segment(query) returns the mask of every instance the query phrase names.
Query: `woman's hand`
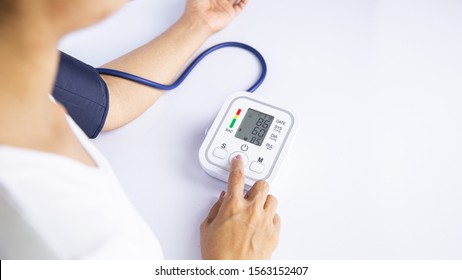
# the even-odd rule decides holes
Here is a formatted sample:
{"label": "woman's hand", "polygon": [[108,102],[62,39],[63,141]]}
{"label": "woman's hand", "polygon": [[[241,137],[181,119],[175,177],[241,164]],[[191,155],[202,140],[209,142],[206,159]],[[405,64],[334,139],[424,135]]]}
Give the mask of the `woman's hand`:
{"label": "woman's hand", "polygon": [[219,31],[226,27],[246,6],[248,1],[246,0],[187,0],[185,10],[183,16],[194,22],[203,22],[211,34]]}
{"label": "woman's hand", "polygon": [[228,192],[223,192],[219,199],[210,211],[210,213],[201,225],[201,245],[202,257],[205,259],[270,259],[272,254],[278,243],[280,227],[280,218],[276,213],[277,201],[273,196],[268,195],[269,185],[264,181],[257,181],[244,198],[244,168],[242,160],[238,155],[232,162],[228,186]]}

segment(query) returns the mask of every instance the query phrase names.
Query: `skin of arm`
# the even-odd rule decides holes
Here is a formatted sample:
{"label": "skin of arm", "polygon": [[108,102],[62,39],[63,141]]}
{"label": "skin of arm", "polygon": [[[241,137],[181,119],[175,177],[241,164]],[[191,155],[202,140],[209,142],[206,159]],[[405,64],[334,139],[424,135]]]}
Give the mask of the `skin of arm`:
{"label": "skin of arm", "polygon": [[[66,34],[97,22],[114,12],[123,5],[124,0],[98,1],[87,0],[71,1],[41,0],[32,1],[20,0],[0,0],[0,38],[9,38],[0,44],[0,74],[0,144],[45,152],[73,159],[88,165],[94,165],[92,158],[83,147],[70,127],[63,107],[51,101],[49,95],[53,88],[59,61],[58,43]],[[244,170],[242,159],[236,158],[232,163],[228,189],[213,207],[201,227],[201,244],[202,256],[207,259],[258,259],[269,258],[274,250],[278,240],[280,224],[279,216],[275,213],[277,205],[276,199],[268,194],[269,186],[265,181],[258,181],[244,197]],[[128,70],[155,79],[163,78],[165,83],[172,78],[184,62],[207,36],[223,28],[245,5],[247,1],[224,1],[188,0],[185,13],[178,23],[157,39],[126,56],[107,65],[121,66],[121,70]],[[118,82],[114,80],[111,89],[123,87],[131,91],[140,91],[149,96],[153,93],[138,85],[132,85],[122,80]],[[156,64],[143,65],[143,59],[157,59],[161,59],[160,65],[174,64],[168,71],[151,66]],[[128,103],[133,102],[138,115],[146,105],[134,99],[127,101],[121,96],[111,99]],[[206,30],[202,35],[185,34],[192,30],[187,28]],[[209,19],[199,24],[200,28],[190,22],[193,17],[196,24],[201,19]],[[180,47],[187,49],[180,51],[182,58],[175,50]],[[152,97],[145,102],[152,104],[156,99]],[[131,60],[127,65],[121,62],[125,59]],[[196,43],[193,47],[186,45]],[[170,41],[170,37],[178,41]],[[141,65],[139,70],[136,63]]]}
{"label": "skin of arm", "polygon": [[[247,0],[236,1],[232,0],[187,0],[184,12],[177,22],[162,34],[153,40],[129,53],[102,66],[134,74],[164,84],[170,84],[187,61],[210,36],[226,27],[247,5]],[[106,75],[102,75],[108,87],[110,98],[108,115],[103,130],[106,131],[118,128],[130,122],[139,116],[155,103],[163,92],[161,90],[155,89],[122,79]]]}
{"label": "skin of arm", "polygon": [[[209,214],[201,225],[201,251],[203,259],[269,259],[277,246],[280,229],[280,217],[276,214],[277,204],[276,198],[269,194],[269,185],[264,181],[258,181],[244,197],[244,169],[242,159],[236,158],[232,163],[227,192],[223,192],[216,204],[211,209]],[[131,73],[165,84],[170,84],[188,59],[205,41],[208,37],[222,29],[240,13],[248,1],[222,0],[188,0],[182,17],[171,27],[165,32],[147,44],[103,66]],[[161,95],[162,91],[110,76],[104,76],[110,92],[110,106],[108,118],[104,129],[109,130],[122,126],[139,116],[153,104]]]}

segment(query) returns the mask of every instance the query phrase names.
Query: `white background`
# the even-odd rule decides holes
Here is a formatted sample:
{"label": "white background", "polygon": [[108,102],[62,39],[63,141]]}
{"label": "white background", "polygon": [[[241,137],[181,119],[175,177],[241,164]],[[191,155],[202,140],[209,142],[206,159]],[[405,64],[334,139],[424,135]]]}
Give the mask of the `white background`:
{"label": "white background", "polygon": [[[301,124],[299,133],[272,188],[279,201],[279,210],[283,224],[279,247],[273,256],[277,259],[462,259],[462,0],[410,1],[337,0],[301,1],[251,0],[245,12],[225,30],[211,38],[202,49],[223,41],[242,41],[260,50],[266,58],[269,69],[267,80],[256,93],[297,112]],[[249,87],[259,75],[259,63],[243,50],[229,49],[213,54],[198,67],[179,89],[167,93],[144,115],[124,128],[100,136],[95,142],[109,159],[132,201],[160,240],[167,259],[200,259],[199,225],[225,185],[202,172],[197,155],[204,133],[228,94]],[[183,8],[183,0],[138,0],[130,3],[115,16],[99,25],[71,35],[62,42],[61,49],[96,67],[140,45],[159,34],[177,19]]]}

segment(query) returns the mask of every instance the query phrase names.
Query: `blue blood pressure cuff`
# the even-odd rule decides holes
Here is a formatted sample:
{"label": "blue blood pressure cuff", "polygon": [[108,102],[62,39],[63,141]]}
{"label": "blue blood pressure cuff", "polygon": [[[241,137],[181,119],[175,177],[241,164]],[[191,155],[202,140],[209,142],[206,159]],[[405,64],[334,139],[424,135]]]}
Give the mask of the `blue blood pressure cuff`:
{"label": "blue blood pressure cuff", "polygon": [[72,118],[86,134],[90,138],[96,138],[103,128],[109,108],[109,102],[108,89],[104,81],[95,68],[64,53],[61,53],[59,68],[53,91],[53,95],[54,99],[64,105],[68,113]]}

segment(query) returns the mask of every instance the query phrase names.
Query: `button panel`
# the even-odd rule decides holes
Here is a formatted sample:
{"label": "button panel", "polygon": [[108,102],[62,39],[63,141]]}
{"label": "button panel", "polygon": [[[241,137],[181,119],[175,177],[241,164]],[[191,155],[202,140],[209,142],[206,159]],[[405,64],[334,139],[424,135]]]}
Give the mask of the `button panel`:
{"label": "button panel", "polygon": [[[218,121],[212,125],[212,129],[207,136],[207,147],[205,150],[205,158],[211,165],[224,171],[229,171],[231,161],[237,154],[241,154],[245,163],[245,171],[246,179],[254,181],[271,177],[275,166],[280,157],[286,141],[291,131],[294,121],[292,114],[277,107],[252,99],[252,97],[243,96],[235,99],[226,105],[224,113],[220,111],[220,117]],[[252,115],[247,119],[247,114]]]}

